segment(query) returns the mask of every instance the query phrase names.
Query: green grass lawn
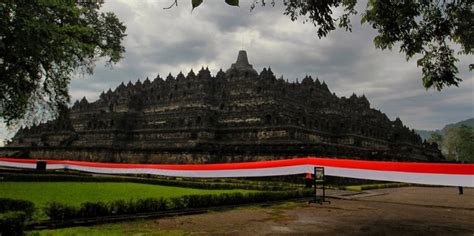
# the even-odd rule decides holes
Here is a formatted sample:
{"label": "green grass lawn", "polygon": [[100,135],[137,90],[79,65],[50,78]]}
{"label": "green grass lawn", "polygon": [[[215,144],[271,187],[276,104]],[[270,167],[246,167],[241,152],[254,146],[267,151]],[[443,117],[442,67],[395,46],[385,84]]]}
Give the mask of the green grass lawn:
{"label": "green grass lawn", "polygon": [[95,202],[100,201],[104,202],[116,200],[123,200],[145,198],[164,198],[177,197],[185,195],[198,194],[210,194],[243,192],[255,192],[251,190],[215,190],[195,189],[144,184],[132,183],[96,182],[0,182],[0,198],[7,198],[28,200],[33,202],[37,208],[41,208],[48,202],[56,202],[70,205],[77,206],[84,202]]}
{"label": "green grass lawn", "polygon": [[403,187],[410,186],[410,184],[406,183],[383,183],[379,184],[372,184],[360,185],[356,185],[346,186],[342,188],[346,190],[358,191],[369,190],[373,189],[390,188]]}

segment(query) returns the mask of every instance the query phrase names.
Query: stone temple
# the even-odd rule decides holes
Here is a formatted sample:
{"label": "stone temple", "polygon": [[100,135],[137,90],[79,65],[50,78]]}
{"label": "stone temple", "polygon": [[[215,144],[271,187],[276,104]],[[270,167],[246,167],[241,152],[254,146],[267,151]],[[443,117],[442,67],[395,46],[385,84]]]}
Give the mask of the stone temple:
{"label": "stone temple", "polygon": [[338,97],[330,91],[325,83],[307,76],[300,82],[287,82],[283,78],[277,79],[270,68],[257,72],[249,62],[245,51],[240,51],[237,60],[225,72],[221,70],[213,77],[207,68],[196,73],[191,70],[187,75],[180,73],[175,77],[170,74],[164,80],[158,76],[154,79],[119,85],[116,89],[103,92],[97,101],[89,102],[84,98],[65,111],[55,120],[32,127],[19,130],[12,140],[0,153],[8,156],[53,159],[68,159],[90,161],[144,163],[206,163],[265,160],[309,156],[320,156],[375,160],[419,161],[443,161],[442,156],[437,147],[423,142],[420,137],[404,125],[400,119],[392,121],[379,111],[371,108],[366,96]]}

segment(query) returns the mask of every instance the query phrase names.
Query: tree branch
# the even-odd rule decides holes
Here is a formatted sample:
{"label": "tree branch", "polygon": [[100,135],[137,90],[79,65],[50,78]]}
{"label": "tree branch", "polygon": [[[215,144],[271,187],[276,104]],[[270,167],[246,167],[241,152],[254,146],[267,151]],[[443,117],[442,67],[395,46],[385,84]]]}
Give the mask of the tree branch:
{"label": "tree branch", "polygon": [[164,9],[168,10],[166,9],[171,9],[172,7],[176,5],[177,7],[178,5],[178,0],[175,0],[173,4],[166,8],[162,8]]}

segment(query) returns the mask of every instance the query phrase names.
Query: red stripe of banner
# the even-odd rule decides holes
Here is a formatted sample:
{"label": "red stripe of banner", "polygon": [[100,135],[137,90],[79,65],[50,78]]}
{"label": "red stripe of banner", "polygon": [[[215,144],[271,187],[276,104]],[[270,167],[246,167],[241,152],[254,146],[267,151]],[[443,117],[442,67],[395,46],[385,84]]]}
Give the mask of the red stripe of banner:
{"label": "red stripe of banner", "polygon": [[[427,163],[405,162],[369,161],[342,159],[308,157],[303,158],[279,160],[252,162],[229,163],[215,164],[134,164],[112,163],[84,162],[80,161],[58,160],[43,160],[50,164],[57,164],[74,165],[87,167],[106,168],[129,168],[152,169],[172,170],[193,171],[228,170],[246,169],[269,168],[302,165],[310,165],[332,167],[357,169],[383,171],[391,171],[415,173],[448,174],[474,175],[474,164]],[[24,159],[0,158],[0,161],[14,162],[19,163],[34,163],[38,160]]]}

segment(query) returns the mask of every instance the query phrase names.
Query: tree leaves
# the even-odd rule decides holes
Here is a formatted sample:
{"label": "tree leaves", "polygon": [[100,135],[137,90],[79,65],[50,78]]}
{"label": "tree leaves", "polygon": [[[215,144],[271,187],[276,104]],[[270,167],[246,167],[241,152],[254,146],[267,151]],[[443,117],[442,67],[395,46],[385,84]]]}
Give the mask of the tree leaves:
{"label": "tree leaves", "polygon": [[228,5],[235,6],[239,6],[239,0],[225,0],[225,1]]}
{"label": "tree leaves", "polygon": [[121,59],[125,50],[122,44],[126,27],[119,21],[115,14],[108,12],[98,12],[101,6],[100,2],[84,4],[71,1],[58,3],[54,1],[31,1],[27,2],[8,0],[1,3],[0,14],[0,64],[0,113],[0,118],[5,119],[8,125],[32,118],[40,117],[44,113],[45,117],[54,117],[60,107],[66,106],[69,101],[68,87],[71,74],[77,70],[92,74],[96,60],[101,57],[109,58],[109,63],[116,63]]}
{"label": "tree leaves", "polygon": [[458,86],[461,79],[456,76],[458,70],[454,63],[459,60],[453,56],[454,51],[445,44],[439,46],[433,45],[429,45],[429,47],[422,58],[418,60],[417,65],[422,67],[423,76],[422,80],[425,88],[434,88],[438,90],[438,91],[442,90],[444,86]]}
{"label": "tree leaves", "polygon": [[474,13],[474,6],[472,1],[466,0],[454,1],[450,0],[439,3],[431,1],[382,1],[370,0],[362,19],[362,23],[367,23],[377,30],[378,34],[374,39],[374,43],[377,48],[390,50],[396,45],[400,45],[400,52],[405,53],[407,60],[418,54],[423,56],[417,61],[417,65],[422,68],[423,75],[422,80],[424,88],[433,88],[440,91],[445,87],[457,86],[461,80],[457,75],[458,69],[455,64],[459,60],[455,57],[456,53],[451,47],[453,43],[457,44],[462,47],[457,54],[473,54],[474,31],[472,27],[474,23]]}
{"label": "tree leaves", "polygon": [[204,0],[192,0],[192,7],[194,11],[194,8],[198,7],[203,1]]}
{"label": "tree leaves", "polygon": [[[239,0],[225,0],[225,3],[229,4],[227,5],[235,6],[239,6]],[[203,1],[204,0],[191,0],[192,4],[192,6],[193,10],[200,5]]]}
{"label": "tree leaves", "polygon": [[443,154],[446,155],[448,160],[453,160],[465,163],[474,163],[474,128],[464,125],[459,126],[461,127],[453,127],[447,130],[446,134],[445,134],[441,143],[442,147]]}

